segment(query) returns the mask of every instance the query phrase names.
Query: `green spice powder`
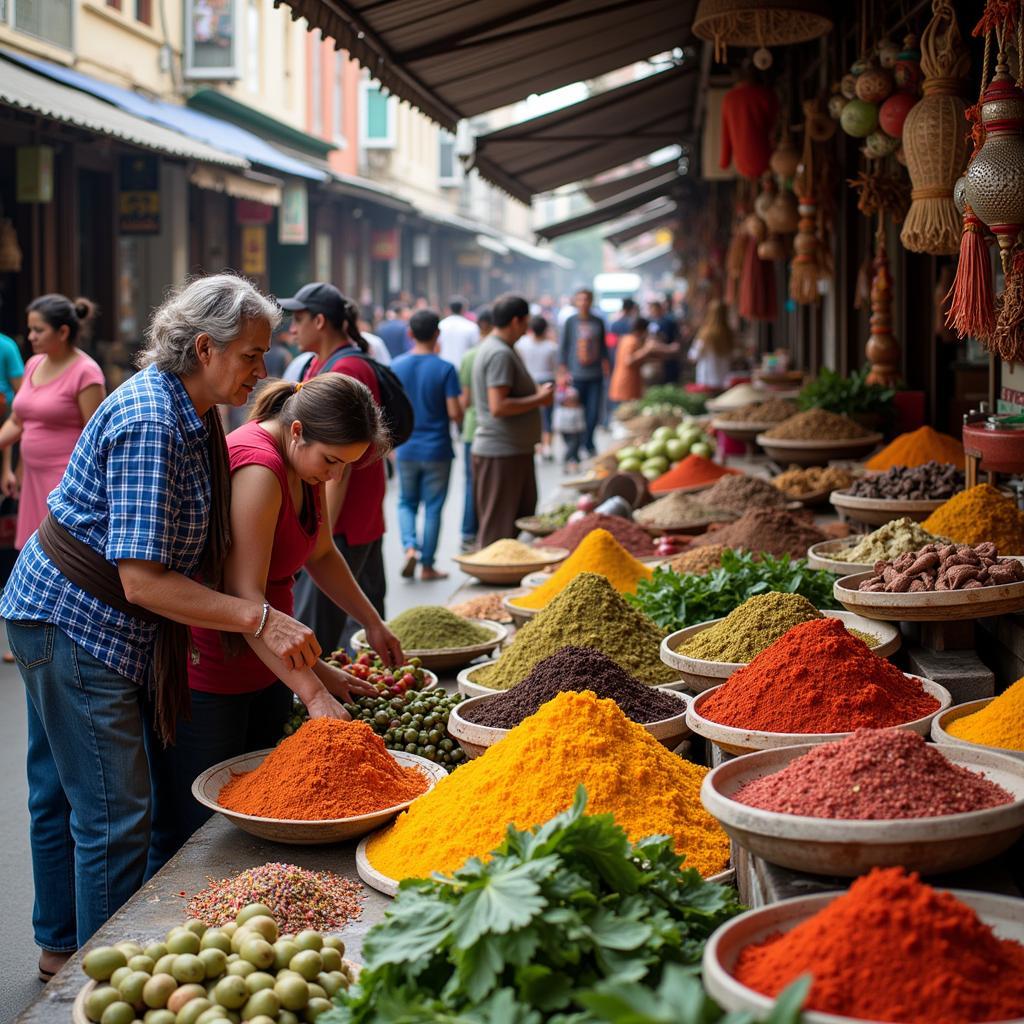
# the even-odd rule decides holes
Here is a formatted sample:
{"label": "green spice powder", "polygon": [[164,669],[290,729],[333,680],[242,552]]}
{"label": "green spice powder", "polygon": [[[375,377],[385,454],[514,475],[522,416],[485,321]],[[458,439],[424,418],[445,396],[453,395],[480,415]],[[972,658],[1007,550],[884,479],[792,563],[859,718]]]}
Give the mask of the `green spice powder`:
{"label": "green spice powder", "polygon": [[537,663],[569,645],[593,648],[604,653],[629,673],[648,685],[658,685],[678,679],[678,673],[660,660],[660,644],[664,634],[647,616],[630,606],[612,587],[606,578],[597,574],[584,572],[579,574],[554,600],[516,633],[514,640],[496,664],[475,674],[472,681],[497,690],[508,690],[527,677]]}
{"label": "green spice powder", "polygon": [[465,647],[483,643],[493,638],[492,632],[484,627],[459,616],[444,607],[430,606],[417,606],[402,613],[388,623],[405,650],[435,650]]}

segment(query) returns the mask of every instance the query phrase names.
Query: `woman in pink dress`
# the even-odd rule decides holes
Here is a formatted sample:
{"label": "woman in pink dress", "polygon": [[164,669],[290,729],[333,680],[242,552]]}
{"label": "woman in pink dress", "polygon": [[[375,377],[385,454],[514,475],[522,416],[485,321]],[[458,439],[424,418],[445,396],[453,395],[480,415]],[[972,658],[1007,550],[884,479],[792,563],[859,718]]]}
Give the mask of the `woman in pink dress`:
{"label": "woman in pink dress", "polygon": [[[0,486],[6,496],[18,496],[19,502],[15,547],[21,550],[47,513],[47,497],[60,482],[80,433],[105,396],[104,376],[98,364],[75,344],[95,314],[95,306],[84,298],[73,302],[61,295],[51,294],[35,299],[27,308],[28,337],[34,353],[25,366],[23,385],[15,397],[12,414],[0,429],[0,447],[3,451],[3,471]],[[11,447],[20,440],[20,481],[12,469]]]}

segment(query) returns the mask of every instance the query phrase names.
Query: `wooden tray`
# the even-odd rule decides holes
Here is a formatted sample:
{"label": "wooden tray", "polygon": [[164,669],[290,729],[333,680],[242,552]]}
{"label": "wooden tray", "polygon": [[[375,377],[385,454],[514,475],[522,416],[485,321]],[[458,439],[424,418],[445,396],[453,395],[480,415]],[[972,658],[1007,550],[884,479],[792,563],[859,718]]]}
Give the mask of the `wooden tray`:
{"label": "wooden tray", "polygon": [[[496,663],[498,659],[494,659],[489,661],[468,667],[459,672],[457,676],[457,691],[467,697],[492,696],[508,692],[507,690],[497,690],[473,681],[474,674]],[[690,689],[683,678],[676,681],[658,685],[657,689],[676,691]]]}
{"label": "wooden tray", "polygon": [[[797,745],[815,745],[843,739],[851,733],[780,733],[761,730],[750,730],[723,725],[701,716],[701,708],[716,690],[717,686],[706,690],[695,698],[688,710],[687,723],[694,732],[717,745],[723,750],[733,754],[745,754],[757,751]],[[909,730],[928,737],[933,718],[950,707],[952,700],[948,690],[931,680],[905,673],[908,677],[920,680],[925,691],[939,701],[939,708],[921,718],[895,727]]]}
{"label": "wooden tray", "polygon": [[873,564],[845,562],[830,557],[831,553],[854,547],[859,541],[859,537],[818,542],[808,548],[807,555],[808,566],[813,569],[831,572],[838,576],[845,576],[865,572],[873,572]]}
{"label": "wooden tray", "polygon": [[[691,692],[700,693],[709,688],[718,685],[748,663],[727,663],[695,658],[679,653],[677,649],[701,632],[721,622],[721,618],[688,627],[671,634],[661,642],[661,660],[674,669],[678,669],[688,684]],[[840,619],[848,628],[856,629],[875,636],[880,642],[872,650],[880,657],[887,657],[899,649],[901,641],[899,631],[893,626],[864,618],[846,611],[822,610],[824,617]]]}
{"label": "wooden tray", "polygon": [[[458,710],[499,699],[503,695],[492,691],[490,695],[471,698],[456,706],[449,717],[447,729],[450,736],[457,740],[469,758],[474,758],[479,756],[509,733],[510,729],[484,726],[467,720]],[[669,691],[681,702],[679,713],[673,717],[650,723],[639,723],[655,738],[670,750],[674,750],[690,732],[685,720],[689,699],[686,695],[677,691]]]}
{"label": "wooden tray", "polygon": [[[279,819],[248,815],[222,807],[217,801],[220,791],[232,776],[251,771],[258,767],[274,747],[219,762],[198,776],[192,784],[192,794],[199,803],[223,816],[245,832],[277,842],[309,845],[331,843],[359,837],[380,827],[410,805],[412,800],[371,813],[346,818],[316,821]],[[427,793],[448,774],[444,767],[417,755],[388,750],[389,754],[402,766],[416,768],[428,780]]]}
{"label": "wooden tray", "polygon": [[[468,620],[491,630],[494,639],[482,643],[460,648],[432,650],[407,650],[403,652],[407,658],[414,657],[420,658],[422,666],[435,671],[440,671],[461,668],[482,656],[490,654],[504,642],[508,634],[508,627],[500,623],[483,619],[470,619]],[[352,645],[357,650],[370,650],[365,638],[365,631],[361,629],[352,634]]]}
{"label": "wooden tray", "polygon": [[955,736],[946,731],[948,726],[957,720],[982,710],[996,698],[992,697],[960,704],[937,716],[933,721],[931,731],[932,740],[937,744],[990,752],[1024,761],[1024,751],[1014,750],[975,743]]}
{"label": "wooden tray", "polygon": [[883,525],[894,519],[907,517],[921,523],[948,499],[921,500],[865,498],[851,495],[845,490],[831,491],[829,500],[842,517],[875,526]]}
{"label": "wooden tray", "polygon": [[911,593],[862,592],[857,589],[860,583],[874,575],[873,570],[843,577],[834,582],[833,595],[845,608],[867,618],[884,621],[950,621],[981,618],[1024,611],[1024,582],[964,590]]}
{"label": "wooden tray", "polygon": [[1014,795],[1014,803],[984,810],[932,817],[877,820],[821,818],[769,811],[737,802],[733,797],[745,784],[783,770],[794,760],[814,749],[814,745],[801,745],[751,754],[722,763],[705,777],[700,795],[705,808],[720,822],[733,841],[756,856],[791,870],[831,876],[854,877],[876,867],[900,866],[929,875],[966,869],[1002,854],[1024,833],[1024,762],[983,750],[948,746],[938,749],[951,762],[979,773]]}
{"label": "wooden tray", "polygon": [[[746,947],[791,930],[826,908],[842,892],[831,892],[784,900],[740,914],[715,931],[705,946],[702,962],[702,979],[708,994],[726,1011],[750,1011],[756,1019],[765,1020],[771,1012],[774,1000],[741,984],[732,973],[740,953]],[[964,890],[939,890],[948,892],[974,910],[985,924],[991,926],[1000,938],[1024,942],[1024,903],[1018,898]],[[800,1018],[803,1024],[876,1024],[878,1022],[804,1009]],[[998,1024],[1022,1024],[1022,1019],[1017,1020]]]}
{"label": "wooden tray", "polygon": [[534,549],[538,555],[533,561],[513,564],[495,565],[485,565],[473,562],[471,556],[453,556],[453,559],[464,573],[477,579],[482,583],[495,584],[518,584],[525,575],[546,568],[555,568],[571,554],[567,548],[548,548],[539,546]]}
{"label": "wooden tray", "polygon": [[772,460],[781,465],[822,466],[834,459],[859,458],[868,454],[883,440],[883,435],[876,433],[868,434],[861,438],[843,440],[811,439],[773,439],[762,433],[755,438],[756,442]]}

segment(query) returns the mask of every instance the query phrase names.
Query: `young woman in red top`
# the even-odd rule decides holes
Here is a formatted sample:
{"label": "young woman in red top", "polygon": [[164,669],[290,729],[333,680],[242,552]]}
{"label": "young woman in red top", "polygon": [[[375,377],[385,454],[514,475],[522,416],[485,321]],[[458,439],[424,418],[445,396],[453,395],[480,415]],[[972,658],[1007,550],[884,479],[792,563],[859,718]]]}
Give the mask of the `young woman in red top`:
{"label": "young woman in red top", "polygon": [[[324,486],[370,452],[381,453],[388,443],[380,412],[368,388],[350,376],[331,373],[300,384],[271,379],[257,393],[250,421],[227,436],[231,473],[231,549],[224,571],[224,592],[258,601],[291,615],[295,574],[304,567],[326,597],[364,624],[369,642],[388,665],[402,663],[401,646],[360,588],[334,543],[324,512]],[[175,744],[159,755],[150,873],[158,869],[210,815],[193,797],[190,789],[193,779],[212,764],[246,752],[271,747],[279,740],[296,694],[314,717],[349,718],[337,698],[347,702],[353,694],[374,692],[370,686],[320,660],[312,669],[291,670],[259,640],[247,635],[242,643],[213,630],[192,629],[195,651],[189,669],[192,704],[191,720],[178,723]]]}

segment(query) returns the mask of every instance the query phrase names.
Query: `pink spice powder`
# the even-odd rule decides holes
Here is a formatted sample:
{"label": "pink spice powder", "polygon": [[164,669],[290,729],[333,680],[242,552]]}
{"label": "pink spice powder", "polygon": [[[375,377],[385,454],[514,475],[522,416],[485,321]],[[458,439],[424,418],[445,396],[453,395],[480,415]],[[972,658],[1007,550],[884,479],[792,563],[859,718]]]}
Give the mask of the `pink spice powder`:
{"label": "pink spice powder", "polygon": [[780,771],[746,784],[732,798],[740,803],[774,812],[823,818],[877,820],[931,817],[980,810],[1013,802],[1013,795],[980,774],[952,763],[918,734],[898,729],[859,729],[843,740],[818,746]]}

